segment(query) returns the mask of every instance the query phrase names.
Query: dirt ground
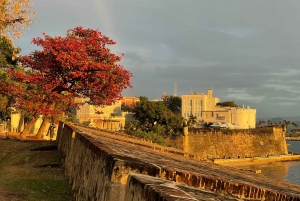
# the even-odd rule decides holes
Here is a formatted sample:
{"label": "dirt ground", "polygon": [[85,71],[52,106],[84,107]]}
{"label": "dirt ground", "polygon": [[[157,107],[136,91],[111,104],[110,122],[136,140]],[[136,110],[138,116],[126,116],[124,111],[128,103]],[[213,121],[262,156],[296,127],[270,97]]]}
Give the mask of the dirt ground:
{"label": "dirt ground", "polygon": [[18,139],[18,135],[14,136],[9,136],[15,139],[9,139],[2,135],[0,138],[0,201],[69,201],[74,200],[72,191],[68,183],[68,178],[64,175],[64,171],[62,163],[62,158],[60,154],[57,150],[56,141],[46,141],[28,140],[26,141]]}

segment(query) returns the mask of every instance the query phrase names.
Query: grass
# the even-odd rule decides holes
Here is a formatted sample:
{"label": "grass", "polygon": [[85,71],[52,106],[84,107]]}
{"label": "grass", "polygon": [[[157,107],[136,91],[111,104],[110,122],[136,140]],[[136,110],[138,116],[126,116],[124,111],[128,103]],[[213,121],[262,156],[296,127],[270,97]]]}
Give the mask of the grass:
{"label": "grass", "polygon": [[9,139],[0,139],[0,200],[14,200],[37,201],[70,201],[74,200],[72,190],[68,184],[68,180],[66,176],[64,176],[64,172],[62,164],[62,158],[56,147],[56,143],[53,141],[21,141]]}

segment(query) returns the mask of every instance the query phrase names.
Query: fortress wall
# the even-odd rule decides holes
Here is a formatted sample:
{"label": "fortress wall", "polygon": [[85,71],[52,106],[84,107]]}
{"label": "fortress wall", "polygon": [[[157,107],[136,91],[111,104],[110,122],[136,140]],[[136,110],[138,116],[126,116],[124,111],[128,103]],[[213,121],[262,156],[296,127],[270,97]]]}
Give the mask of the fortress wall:
{"label": "fortress wall", "polygon": [[[188,131],[185,136],[178,139],[167,139],[167,145],[177,148],[182,149],[187,152],[192,153],[198,156],[203,157],[207,157],[212,159],[217,158],[245,158],[275,156],[280,155],[284,155],[288,154],[286,142],[284,133],[281,128],[271,127],[267,128],[244,130],[238,130],[216,129],[211,128],[203,129],[199,129],[193,128]],[[183,142],[183,147],[180,146],[181,142]]]}
{"label": "fortress wall", "polygon": [[213,129],[209,132],[189,132],[189,134],[185,136],[184,141],[184,150],[188,152],[194,153],[199,156],[211,158],[237,158],[258,157],[262,157],[278,155],[284,155],[288,154],[285,140],[284,133],[276,128],[271,128],[269,129],[239,130],[231,130]]}
{"label": "fortress wall", "polygon": [[[110,200],[117,201],[138,200],[142,201],[167,200],[171,201],[180,200],[239,200],[239,198],[249,200],[300,200],[300,188],[296,185],[273,180],[262,175],[258,177],[253,173],[246,173],[243,171],[189,158],[189,154],[179,151],[175,151],[171,148],[164,147],[141,140],[133,139],[124,135],[111,132],[94,131],[92,129],[60,124],[59,133],[57,139],[58,143],[58,147],[64,158],[65,171],[73,190],[75,194],[75,200],[106,201]],[[290,192],[284,192],[287,187]]]}
{"label": "fortress wall", "polygon": [[160,170],[154,165],[145,163],[136,159],[128,158],[125,156],[117,156],[113,153],[116,152],[100,142],[95,143],[93,140],[81,134],[76,132],[69,126],[65,125],[64,129],[60,129],[61,132],[59,136],[58,146],[64,157],[65,173],[69,177],[69,181],[74,192],[76,200],[85,200],[106,201],[111,200],[118,201],[122,201],[124,197],[124,186],[126,185],[128,174],[131,173],[146,174],[154,177],[158,175]]}

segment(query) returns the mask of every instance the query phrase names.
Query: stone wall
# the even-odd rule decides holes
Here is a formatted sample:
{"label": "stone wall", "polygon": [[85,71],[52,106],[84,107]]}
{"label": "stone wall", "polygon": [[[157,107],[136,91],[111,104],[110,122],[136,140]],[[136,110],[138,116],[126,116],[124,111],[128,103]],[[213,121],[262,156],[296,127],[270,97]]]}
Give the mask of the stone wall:
{"label": "stone wall", "polygon": [[177,149],[165,147],[120,133],[101,131],[94,129],[60,123],[57,139],[59,149],[63,156],[66,175],[68,176],[77,201],[87,200],[92,201],[122,201],[133,200],[145,201],[166,200],[170,201],[181,200],[296,200],[300,200],[300,186],[277,180],[253,173],[222,166],[207,162],[196,156]]}
{"label": "stone wall", "polygon": [[[214,158],[242,158],[263,157],[283,155],[288,154],[285,138],[285,134],[280,127],[269,127],[267,128],[261,128],[246,130],[234,130],[220,129],[208,128],[204,129],[190,128],[187,133],[186,131],[184,136],[178,139],[168,139],[167,141],[168,145],[174,147],[182,149],[187,152],[192,153],[201,157]],[[183,147],[179,147],[181,142],[183,142]]]}

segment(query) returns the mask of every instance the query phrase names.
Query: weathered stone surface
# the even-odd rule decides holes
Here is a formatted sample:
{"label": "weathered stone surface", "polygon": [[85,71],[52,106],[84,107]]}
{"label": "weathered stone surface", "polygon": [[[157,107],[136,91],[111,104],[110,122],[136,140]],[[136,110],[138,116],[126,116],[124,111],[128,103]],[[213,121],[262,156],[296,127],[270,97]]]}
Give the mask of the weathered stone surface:
{"label": "weathered stone surface", "polygon": [[220,201],[224,200],[229,201],[238,200],[242,200],[240,199],[225,195],[205,190],[190,187],[174,182],[157,178],[144,175],[130,174],[128,180],[126,188],[125,199],[123,200],[140,201],[155,201],[159,200],[178,201],[200,201],[198,200],[205,201],[209,200],[213,201],[216,200]]}
{"label": "weathered stone surface", "polygon": [[168,148],[127,136],[127,135],[101,131],[70,125],[65,125],[60,137],[59,146],[65,157],[65,165],[67,174],[69,175],[72,186],[76,194],[76,200],[117,200],[125,200],[125,185],[131,181],[127,178],[131,174],[142,174],[163,179],[169,181],[173,181],[180,184],[217,193],[217,194],[231,196],[245,200],[300,200],[300,187],[296,185],[286,182],[277,180],[260,175],[210,163],[205,161],[201,158],[173,148]]}
{"label": "weathered stone surface", "polygon": [[268,128],[262,128],[247,130],[229,130],[225,129],[203,128],[190,128],[188,133],[185,136],[175,140],[167,140],[170,145],[201,157],[209,158],[213,159],[243,158],[264,157],[278,155],[284,155],[288,154],[287,149],[284,132],[281,127],[270,127]]}

